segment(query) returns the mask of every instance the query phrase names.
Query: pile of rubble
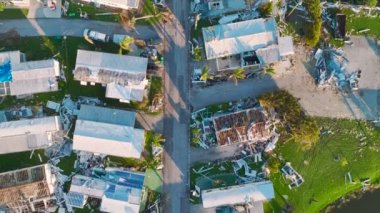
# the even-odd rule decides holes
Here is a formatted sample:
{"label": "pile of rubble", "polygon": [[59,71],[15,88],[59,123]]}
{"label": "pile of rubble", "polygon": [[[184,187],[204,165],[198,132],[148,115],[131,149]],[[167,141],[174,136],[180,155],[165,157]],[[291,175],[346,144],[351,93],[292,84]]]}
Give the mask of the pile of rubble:
{"label": "pile of rubble", "polygon": [[298,187],[302,184],[304,183],[303,177],[291,166],[290,162],[287,162],[283,168],[281,170],[282,174],[286,177],[285,178],[291,181],[292,182],[288,185],[289,189],[292,189]]}
{"label": "pile of rubble", "polygon": [[349,61],[344,55],[344,52],[341,50],[333,48],[327,48],[325,49],[318,49],[314,55],[316,62],[315,66],[317,71],[317,83],[319,87],[334,86],[339,90],[345,92],[353,91],[358,89],[358,85],[361,74],[361,70],[357,70],[351,73],[350,73],[345,69]]}

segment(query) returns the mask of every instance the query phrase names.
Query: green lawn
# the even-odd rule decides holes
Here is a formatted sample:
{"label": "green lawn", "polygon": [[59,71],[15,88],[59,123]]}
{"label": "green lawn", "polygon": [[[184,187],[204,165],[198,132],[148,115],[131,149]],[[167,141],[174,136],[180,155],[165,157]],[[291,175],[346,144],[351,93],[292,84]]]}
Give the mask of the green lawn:
{"label": "green lawn", "polygon": [[155,15],[155,16],[148,18],[144,19],[140,19],[136,21],[136,24],[149,25],[153,25],[159,23],[162,18],[161,14],[159,14],[160,10],[154,5],[153,0],[144,0],[144,4],[142,12],[142,14],[138,15],[136,15],[136,18],[146,16]]}
{"label": "green lawn", "polygon": [[[105,10],[101,8],[97,8],[92,4],[80,3],[69,0],[70,3],[69,8],[67,14],[68,16],[65,17],[70,18],[80,18],[80,11],[85,12],[86,12],[91,20],[107,21],[110,22],[119,22],[120,20],[119,10],[110,10],[112,11]],[[102,13],[116,13],[118,14],[100,15]]]}
{"label": "green lawn", "polygon": [[144,186],[150,190],[152,190],[160,193],[161,191],[162,193],[163,183],[163,175],[162,170],[159,170],[147,169],[145,175],[145,179]]}
{"label": "green lawn", "polygon": [[342,11],[347,15],[347,22],[346,24],[347,32],[349,32],[353,29],[353,34],[358,35],[364,35],[357,32],[363,30],[367,29],[370,29],[370,31],[366,33],[370,36],[380,39],[380,17],[370,17],[366,16],[363,14],[354,14],[351,10],[347,10]]}
{"label": "green lawn", "polygon": [[[280,212],[287,196],[288,196],[288,201],[295,211],[302,213],[306,212],[311,213],[320,211],[328,205],[346,194],[360,188],[360,180],[366,178],[370,178],[372,182],[377,182],[380,176],[380,172],[379,168],[380,164],[380,130],[376,129],[369,123],[343,119],[338,119],[316,118],[318,126],[332,131],[333,134],[322,135],[320,141],[311,149],[307,151],[303,151],[298,143],[290,141],[284,144],[279,145],[276,149],[276,153],[288,162],[303,176],[305,183],[298,188],[291,190],[287,186],[289,183],[283,179],[279,173],[272,175],[271,179],[274,184],[276,195],[275,200],[265,205],[266,212]],[[345,174],[351,173],[353,180],[356,184],[345,183]]]}
{"label": "green lawn", "polygon": [[57,166],[61,169],[63,170],[62,174],[69,176],[74,170],[74,164],[77,158],[77,155],[75,153],[71,153],[71,155],[60,159],[60,161]]}
{"label": "green lawn", "polygon": [[[19,169],[38,165],[46,163],[48,159],[46,158],[44,154],[44,150],[36,150],[33,155],[31,159],[30,157],[31,153],[30,151],[26,152],[13,153],[0,155],[0,173],[3,172]],[[41,157],[42,161],[41,163],[39,156],[38,155],[42,156]]]}
{"label": "green lawn", "polygon": [[28,13],[28,9],[5,9],[2,11],[0,11],[0,19],[24,19],[26,18]]}

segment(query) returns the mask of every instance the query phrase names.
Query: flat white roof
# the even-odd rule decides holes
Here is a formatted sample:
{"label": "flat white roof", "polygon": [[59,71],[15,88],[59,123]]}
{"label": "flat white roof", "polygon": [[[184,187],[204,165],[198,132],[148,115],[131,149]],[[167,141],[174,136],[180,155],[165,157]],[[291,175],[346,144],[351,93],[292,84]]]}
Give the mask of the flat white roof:
{"label": "flat white roof", "polygon": [[59,67],[59,62],[51,59],[52,60],[46,60],[25,62],[17,64],[12,65],[12,72],[11,72],[13,80],[9,83],[10,89],[10,95],[22,95],[40,93],[45,92],[58,91],[58,83],[56,79],[60,74]]}
{"label": "flat white roof", "polygon": [[113,199],[106,196],[103,196],[100,208],[100,211],[105,212],[111,212],[109,213],[117,212],[134,213],[138,213],[140,208],[140,204],[135,204],[127,202],[120,200]]}
{"label": "flat white roof", "polygon": [[27,151],[35,149],[44,148],[50,146],[53,141],[50,133],[54,133],[61,130],[60,120],[58,116],[53,116],[49,117],[46,117],[5,122],[0,123],[0,154],[19,152]]}
{"label": "flat white roof", "polygon": [[285,37],[279,37],[278,44],[279,42],[279,48],[280,56],[285,56],[294,54],[294,50],[293,39],[291,36],[287,36]]}
{"label": "flat white roof", "polygon": [[268,64],[272,63],[277,62],[281,59],[279,49],[277,45],[270,45],[270,46],[256,50],[256,53],[260,63],[264,64]]}
{"label": "flat white roof", "polygon": [[227,187],[215,188],[217,189],[203,190],[202,193],[202,200],[204,208],[208,208],[221,206],[238,204],[245,203],[249,201],[253,202],[262,201],[266,201],[274,198],[274,191],[272,182],[268,181],[263,182],[249,183]]}
{"label": "flat white roof", "polygon": [[112,83],[106,85],[106,94],[105,96],[108,98],[123,100],[134,101],[142,101],[144,97],[145,87],[146,86],[140,87],[131,85],[123,86],[118,84]]}
{"label": "flat white roof", "polygon": [[202,29],[205,46],[206,56],[208,60],[241,53],[244,52],[256,50],[277,43],[277,26],[274,18],[265,19],[261,18],[260,19],[256,19],[227,24],[219,25],[203,28]]}
{"label": "flat white roof", "polygon": [[129,126],[117,125],[113,124],[90,121],[82,120],[77,120],[74,133],[73,144],[73,149],[78,150],[122,157],[140,158],[143,149],[144,139],[144,130],[134,128]]}
{"label": "flat white roof", "polygon": [[9,60],[10,60],[12,65],[21,63],[21,52],[19,51],[8,51],[6,52],[0,52],[0,64],[1,64],[6,61]]}

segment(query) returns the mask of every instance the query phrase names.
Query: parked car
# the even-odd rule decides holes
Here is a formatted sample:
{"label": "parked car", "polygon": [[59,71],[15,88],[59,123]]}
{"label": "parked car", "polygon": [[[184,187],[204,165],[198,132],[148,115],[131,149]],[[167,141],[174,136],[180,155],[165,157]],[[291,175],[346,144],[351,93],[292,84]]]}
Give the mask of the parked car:
{"label": "parked car", "polygon": [[86,37],[86,35],[89,39],[98,41],[107,42],[109,41],[110,36],[106,34],[102,33],[92,30],[86,28],[83,33],[83,36]]}

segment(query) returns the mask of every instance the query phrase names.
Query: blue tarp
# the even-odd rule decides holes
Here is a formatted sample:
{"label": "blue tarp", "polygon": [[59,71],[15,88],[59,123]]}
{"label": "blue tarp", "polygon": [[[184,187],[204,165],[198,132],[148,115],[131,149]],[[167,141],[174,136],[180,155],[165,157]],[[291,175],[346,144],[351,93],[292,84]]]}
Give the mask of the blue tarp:
{"label": "blue tarp", "polygon": [[10,60],[6,60],[6,61],[0,64],[0,82],[8,82],[12,81],[11,68],[11,64]]}

